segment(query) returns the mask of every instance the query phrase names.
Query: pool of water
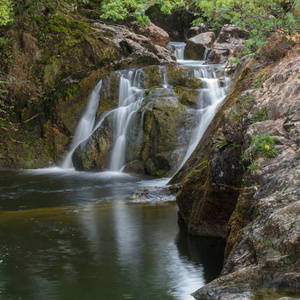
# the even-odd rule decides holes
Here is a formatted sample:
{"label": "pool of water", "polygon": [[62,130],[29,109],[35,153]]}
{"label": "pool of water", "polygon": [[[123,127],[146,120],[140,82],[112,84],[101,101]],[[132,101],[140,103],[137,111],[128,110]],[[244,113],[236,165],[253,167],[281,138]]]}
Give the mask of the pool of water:
{"label": "pool of water", "polygon": [[72,300],[87,299],[113,300],[124,299],[180,299],[184,300],[193,299],[190,294],[216,277],[221,270],[224,245],[223,240],[194,237],[187,234],[186,229],[177,224],[177,207],[175,202],[151,203],[134,203],[127,197],[140,188],[146,186],[164,186],[169,179],[144,178],[118,173],[109,172],[101,173],[90,173],[51,169],[49,170],[34,170],[15,172],[0,172],[0,299],[28,299],[33,300],[68,299]]}

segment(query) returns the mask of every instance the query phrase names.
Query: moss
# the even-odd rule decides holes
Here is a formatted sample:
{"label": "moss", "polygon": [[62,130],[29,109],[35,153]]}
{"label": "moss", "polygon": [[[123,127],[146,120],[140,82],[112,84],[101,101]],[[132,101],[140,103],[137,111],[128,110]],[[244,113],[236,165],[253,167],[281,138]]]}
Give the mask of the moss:
{"label": "moss", "polygon": [[165,68],[166,72],[167,80],[168,78],[168,83],[173,86],[176,86],[180,79],[182,78],[183,74],[183,69],[176,65],[167,65]]}
{"label": "moss", "polygon": [[157,86],[159,86],[161,81],[161,71],[159,66],[151,66],[141,69],[143,70],[144,78],[144,88],[148,89]]}

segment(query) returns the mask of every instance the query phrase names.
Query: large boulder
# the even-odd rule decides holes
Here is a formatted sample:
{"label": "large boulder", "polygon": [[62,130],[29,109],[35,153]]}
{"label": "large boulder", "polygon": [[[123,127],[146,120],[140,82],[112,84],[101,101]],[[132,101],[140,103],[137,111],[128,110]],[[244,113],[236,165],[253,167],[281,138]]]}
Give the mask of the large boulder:
{"label": "large boulder", "polygon": [[204,57],[204,53],[207,48],[211,48],[216,38],[214,33],[212,32],[207,32],[198,35],[192,38],[188,39],[186,44],[185,51],[185,59],[202,60]]}
{"label": "large boulder", "polygon": [[145,99],[140,113],[144,115],[143,134],[143,139],[140,152],[140,158],[144,163],[146,174],[160,176],[169,176],[175,172],[179,166],[187,150],[190,134],[195,125],[196,119],[189,115],[187,107],[183,106],[179,101],[177,96],[173,90],[160,88],[151,91]]}
{"label": "large boulder", "polygon": [[200,23],[198,26],[194,26],[189,29],[186,34],[187,39],[189,39],[198,35],[202,33],[208,32],[208,28],[207,27],[204,23]]}
{"label": "large boulder", "polygon": [[130,23],[132,29],[135,33],[140,34],[149,38],[153,44],[154,44],[158,45],[162,47],[166,47],[169,44],[170,40],[169,34],[166,31],[152,23],[148,25],[144,26],[139,25],[137,21]]}
{"label": "large boulder", "polygon": [[247,31],[243,31],[240,27],[233,25],[227,25],[229,24],[223,26],[211,50],[208,61],[210,63],[224,63],[228,60],[230,60],[235,57],[240,58],[243,56],[243,52],[245,48],[245,41],[249,38],[249,34]]}

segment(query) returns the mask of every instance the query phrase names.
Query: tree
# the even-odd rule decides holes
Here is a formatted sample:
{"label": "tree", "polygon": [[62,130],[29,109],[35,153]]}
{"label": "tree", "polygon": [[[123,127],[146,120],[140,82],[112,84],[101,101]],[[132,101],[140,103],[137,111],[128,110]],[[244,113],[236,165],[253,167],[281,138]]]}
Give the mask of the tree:
{"label": "tree", "polygon": [[137,19],[140,24],[149,24],[150,22],[149,18],[145,14],[145,9],[148,5],[156,3],[161,5],[162,12],[169,14],[171,13],[172,9],[186,5],[184,0],[157,0],[153,1],[149,0],[114,0],[116,1],[105,0],[102,4],[102,13],[101,17],[105,19],[110,19],[114,21],[120,20],[124,20],[131,14]]}
{"label": "tree", "polygon": [[0,7],[0,26],[3,26],[7,24],[12,21],[12,12],[13,14],[12,4],[10,0],[1,0]]}
{"label": "tree", "polygon": [[250,38],[247,42],[250,49],[254,51],[259,47],[266,43],[267,39],[274,34],[285,36],[295,34],[300,28],[300,4],[299,0],[246,0],[242,1],[234,0],[216,0],[212,1],[208,0],[195,0],[194,3],[202,12],[202,16],[195,21],[196,23],[204,19],[213,20],[213,22],[216,26],[225,22],[229,22],[232,24],[239,25],[243,30],[247,29],[250,33]]}
{"label": "tree", "polygon": [[194,23],[195,26],[198,22],[208,21],[214,26],[220,26],[225,23],[229,23],[239,25],[243,31],[247,29],[250,33],[250,38],[247,43],[249,47],[249,51],[254,51],[259,47],[266,43],[267,38],[275,34],[284,36],[296,34],[300,27],[300,0],[245,0],[243,1],[237,0],[157,0],[153,1],[149,0],[118,0],[112,1],[108,0],[104,0],[102,4],[102,18],[114,20],[113,21],[126,19],[131,14],[142,24],[147,24],[151,21],[145,14],[145,6],[157,3],[161,5],[161,10],[166,13],[171,13],[171,10],[178,7],[186,7],[200,17]]}

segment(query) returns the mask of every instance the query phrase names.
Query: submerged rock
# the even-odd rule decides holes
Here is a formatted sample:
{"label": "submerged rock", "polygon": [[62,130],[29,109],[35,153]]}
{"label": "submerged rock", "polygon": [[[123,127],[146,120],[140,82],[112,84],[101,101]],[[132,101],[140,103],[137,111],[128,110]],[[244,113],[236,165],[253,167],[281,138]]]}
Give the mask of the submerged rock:
{"label": "submerged rock", "polygon": [[151,186],[153,187],[146,187],[142,188],[134,193],[129,197],[127,198],[133,203],[160,203],[174,201],[176,200],[176,194],[179,188],[179,186],[161,187]]}

